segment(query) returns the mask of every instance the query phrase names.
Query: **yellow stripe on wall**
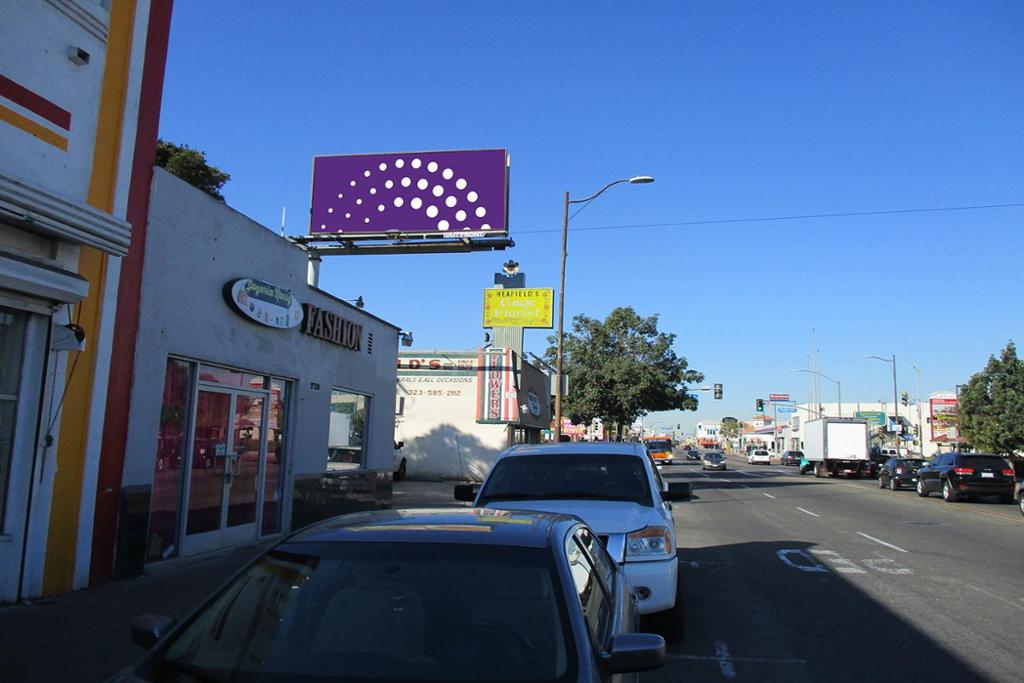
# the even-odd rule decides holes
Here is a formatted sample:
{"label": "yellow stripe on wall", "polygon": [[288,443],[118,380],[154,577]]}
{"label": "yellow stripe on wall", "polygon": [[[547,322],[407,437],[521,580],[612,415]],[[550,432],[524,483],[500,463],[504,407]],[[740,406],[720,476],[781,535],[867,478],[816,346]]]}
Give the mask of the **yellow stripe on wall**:
{"label": "yellow stripe on wall", "polygon": [[0,104],[0,120],[4,121],[64,151],[67,151],[68,145],[68,139],[55,133],[49,129],[14,111]]}
{"label": "yellow stripe on wall", "polygon": [[[57,470],[54,481],[44,569],[43,593],[47,595],[71,590],[73,585],[79,517],[83,495],[95,495],[94,491],[82,492],[82,485],[88,435],[88,423],[92,408],[98,341],[108,257],[104,252],[83,245],[80,252],[78,273],[89,282],[89,296],[78,305],[75,315],[86,334],[86,350],[68,359],[67,389],[63,404],[57,455]],[[107,50],[99,106],[91,175],[87,201],[91,206],[110,213],[114,206],[131,56],[136,0],[114,0],[111,8]]]}

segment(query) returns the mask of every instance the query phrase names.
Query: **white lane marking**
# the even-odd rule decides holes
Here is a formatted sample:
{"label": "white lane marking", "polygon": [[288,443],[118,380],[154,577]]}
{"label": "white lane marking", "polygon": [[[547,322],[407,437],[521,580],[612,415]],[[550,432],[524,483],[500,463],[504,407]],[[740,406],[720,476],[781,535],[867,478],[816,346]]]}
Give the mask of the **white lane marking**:
{"label": "white lane marking", "polygon": [[797,507],[796,509],[814,517],[820,517],[820,515],[816,513],[812,512],[801,507]]}
{"label": "white lane marking", "polygon": [[768,493],[763,493],[763,495],[771,499],[775,499],[775,496],[772,495]]}
{"label": "white lane marking", "polygon": [[852,561],[840,556],[836,551],[815,549],[810,551],[812,554],[834,565],[835,570],[840,573],[853,574],[866,574],[866,572],[858,567]]}
{"label": "white lane marking", "polygon": [[[731,661],[735,663],[759,663],[770,664],[801,665],[806,664],[806,660],[802,659],[790,658],[775,659],[771,658],[745,657],[732,657]],[[715,656],[684,654],[666,654],[666,658],[696,661],[719,661],[719,657]]]}
{"label": "white lane marking", "polygon": [[858,531],[857,534],[863,537],[880,544],[903,553],[907,553],[908,551],[900,547],[882,540],[874,537],[862,532]]}
{"label": "white lane marking", "polygon": [[914,570],[896,565],[895,561],[890,558],[873,558],[860,560],[869,568],[882,573],[897,575],[912,575]]}
{"label": "white lane marking", "polygon": [[752,488],[744,484],[741,484],[741,487],[745,489],[749,489]]}
{"label": "white lane marking", "polygon": [[1024,610],[1024,608],[1011,602],[1000,596],[972,584],[964,584],[965,586],[995,599],[1016,608]]}
{"label": "white lane marking", "polygon": [[728,679],[732,679],[736,677],[736,672],[730,654],[726,645],[723,641],[716,641],[714,644],[721,672],[724,678]]}
{"label": "white lane marking", "polygon": [[750,472],[741,470],[735,470],[736,473],[748,476],[759,476]]}
{"label": "white lane marking", "polygon": [[[783,563],[792,568],[796,568],[802,571],[813,572],[827,572],[828,570],[823,566],[819,564],[809,555],[801,549],[782,549],[777,551],[777,556]],[[801,558],[806,563],[795,563],[789,556],[796,556]]]}
{"label": "white lane marking", "polygon": [[691,567],[695,568],[699,568],[699,566],[700,566],[698,561],[690,561],[690,563]]}

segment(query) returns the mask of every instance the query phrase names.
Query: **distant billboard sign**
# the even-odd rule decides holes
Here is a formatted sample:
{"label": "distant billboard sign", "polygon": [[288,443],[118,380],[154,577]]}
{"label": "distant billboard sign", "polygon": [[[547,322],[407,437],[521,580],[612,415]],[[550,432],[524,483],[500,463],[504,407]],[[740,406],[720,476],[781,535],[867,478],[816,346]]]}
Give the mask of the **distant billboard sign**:
{"label": "distant billboard sign", "polygon": [[786,402],[790,401],[790,395],[787,393],[773,393],[768,395],[771,402]]}
{"label": "distant billboard sign", "polygon": [[931,441],[957,441],[959,437],[958,402],[957,398],[930,398],[929,402],[931,421]]}
{"label": "distant billboard sign", "polygon": [[310,232],[313,236],[333,234],[358,238],[377,237],[465,237],[508,234],[508,153],[505,149],[473,150],[318,156],[314,158]]}
{"label": "distant billboard sign", "polygon": [[483,328],[508,327],[551,328],[553,313],[553,288],[519,288],[505,289],[494,288],[484,289]]}
{"label": "distant billboard sign", "polygon": [[879,426],[884,426],[886,423],[886,414],[880,411],[856,411],[853,417],[864,420],[869,424]]}

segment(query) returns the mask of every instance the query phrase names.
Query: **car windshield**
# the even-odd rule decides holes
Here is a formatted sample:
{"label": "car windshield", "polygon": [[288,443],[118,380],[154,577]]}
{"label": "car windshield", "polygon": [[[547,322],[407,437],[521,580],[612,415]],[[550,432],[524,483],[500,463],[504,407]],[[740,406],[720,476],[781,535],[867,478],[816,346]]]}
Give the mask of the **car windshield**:
{"label": "car windshield", "polygon": [[722,460],[722,456],[716,453],[710,453],[705,456],[705,460],[716,462]]}
{"label": "car windshield", "polygon": [[569,454],[553,456],[513,456],[499,460],[484,486],[478,500],[478,506],[497,501],[547,499],[584,499],[629,501],[648,506],[653,505],[648,477],[642,458],[622,455],[602,455]]}
{"label": "car windshield", "polygon": [[575,679],[575,653],[551,553],[545,549],[464,544],[388,543],[320,543],[290,545],[267,554],[227,587],[154,657],[146,675],[156,680],[180,680],[181,671],[199,681],[551,681]]}
{"label": "car windshield", "polygon": [[645,444],[650,452],[664,452],[673,450],[671,441],[665,440],[649,440],[645,442]]}

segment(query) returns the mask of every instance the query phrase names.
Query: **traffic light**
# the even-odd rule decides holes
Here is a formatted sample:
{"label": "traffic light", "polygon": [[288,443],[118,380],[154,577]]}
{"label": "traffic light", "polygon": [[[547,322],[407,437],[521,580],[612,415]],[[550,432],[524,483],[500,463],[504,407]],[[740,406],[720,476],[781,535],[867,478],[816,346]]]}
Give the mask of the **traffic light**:
{"label": "traffic light", "polygon": [[714,399],[722,399],[723,395],[723,385],[720,383],[716,383],[714,386]]}
{"label": "traffic light", "polygon": [[901,402],[903,406],[907,406],[909,402],[909,396],[908,392],[902,392],[901,398]]}
{"label": "traffic light", "polygon": [[762,399],[756,399],[756,411],[759,412],[764,412],[764,400]]}

